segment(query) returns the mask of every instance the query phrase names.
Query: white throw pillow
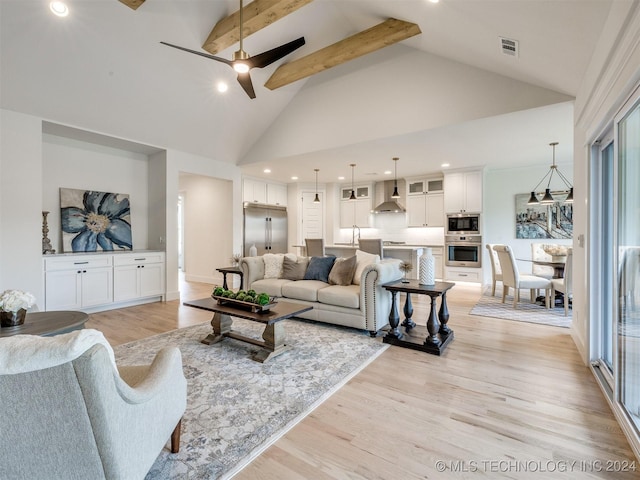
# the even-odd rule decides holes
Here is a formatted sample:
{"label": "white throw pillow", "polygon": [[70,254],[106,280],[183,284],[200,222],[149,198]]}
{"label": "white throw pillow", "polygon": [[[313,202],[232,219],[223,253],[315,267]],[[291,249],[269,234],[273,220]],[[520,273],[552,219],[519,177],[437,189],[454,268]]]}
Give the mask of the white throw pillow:
{"label": "white throw pillow", "polygon": [[353,284],[360,285],[361,276],[366,266],[371,264],[375,264],[380,262],[380,256],[376,254],[372,254],[358,250],[356,250],[356,268],[353,279]]}
{"label": "white throw pillow", "polygon": [[265,266],[265,271],[264,278],[267,279],[282,278],[283,270],[284,254],[264,254],[263,258]]}

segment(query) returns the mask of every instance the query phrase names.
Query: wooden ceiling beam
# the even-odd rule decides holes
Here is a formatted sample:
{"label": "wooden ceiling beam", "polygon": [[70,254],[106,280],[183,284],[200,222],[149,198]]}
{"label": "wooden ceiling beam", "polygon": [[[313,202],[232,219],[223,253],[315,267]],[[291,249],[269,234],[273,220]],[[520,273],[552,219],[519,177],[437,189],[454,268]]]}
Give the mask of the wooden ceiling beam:
{"label": "wooden ceiling beam", "polygon": [[[256,0],[243,7],[243,39],[306,5],[314,0]],[[214,55],[239,41],[240,10],[219,21],[214,27],[202,47],[206,51]]]}
{"label": "wooden ceiling beam", "polygon": [[143,4],[145,0],[118,0],[122,3],[130,8],[135,10]]}
{"label": "wooden ceiling beam", "polygon": [[417,24],[391,18],[384,22],[301,58],[279,66],[266,83],[266,87],[272,90],[294,82],[380,49],[419,34],[421,30]]}

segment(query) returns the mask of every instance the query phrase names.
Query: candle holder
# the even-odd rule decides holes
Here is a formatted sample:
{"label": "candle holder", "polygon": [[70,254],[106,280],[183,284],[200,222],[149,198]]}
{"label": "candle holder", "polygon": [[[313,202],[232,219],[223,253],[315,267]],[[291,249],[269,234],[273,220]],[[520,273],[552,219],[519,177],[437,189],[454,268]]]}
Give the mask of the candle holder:
{"label": "candle holder", "polygon": [[42,214],[43,219],[42,234],[43,235],[42,242],[42,254],[55,254],[55,249],[52,248],[51,242],[48,236],[49,230],[47,222],[47,215],[51,212],[47,211],[43,211]]}

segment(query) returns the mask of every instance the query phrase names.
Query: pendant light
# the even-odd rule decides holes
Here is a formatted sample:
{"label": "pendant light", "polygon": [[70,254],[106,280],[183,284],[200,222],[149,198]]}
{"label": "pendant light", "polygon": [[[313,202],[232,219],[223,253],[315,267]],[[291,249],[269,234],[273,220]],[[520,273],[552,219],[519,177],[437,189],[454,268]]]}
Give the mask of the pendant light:
{"label": "pendant light", "polygon": [[395,199],[400,198],[400,195],[398,191],[397,180],[397,161],[399,160],[398,156],[393,158],[394,164],[394,189],[392,194],[391,197]]}
{"label": "pendant light", "polygon": [[[550,186],[554,173],[556,173],[568,188],[568,194],[564,201],[566,203],[573,203],[573,187],[566,178],[560,171],[556,165],[555,158],[555,148],[558,144],[558,142],[553,142],[548,145],[552,146],[553,151],[552,164],[549,171],[536,186],[532,192],[529,200],[526,204],[531,205],[543,204],[544,205],[553,204],[555,201],[551,193]],[[536,190],[547,178],[548,177],[547,187],[546,187],[543,198],[539,201],[537,197]]]}
{"label": "pendant light", "polygon": [[350,194],[349,200],[355,200],[357,199],[355,194],[354,181],[354,167],[357,165],[355,164],[350,164],[352,171],[352,185],[351,196]]}
{"label": "pendant light", "polygon": [[319,169],[315,168],[317,169],[314,169],[315,173],[315,197],[313,201],[315,203],[320,203],[320,201],[318,193],[318,175]]}

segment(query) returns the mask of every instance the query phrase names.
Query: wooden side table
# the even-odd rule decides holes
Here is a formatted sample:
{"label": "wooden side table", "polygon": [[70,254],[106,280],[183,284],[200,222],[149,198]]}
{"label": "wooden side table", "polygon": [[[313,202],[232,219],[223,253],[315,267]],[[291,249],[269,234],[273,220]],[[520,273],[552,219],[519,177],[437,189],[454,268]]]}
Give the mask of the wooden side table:
{"label": "wooden side table", "polygon": [[48,311],[44,312],[31,312],[27,313],[24,324],[16,326],[0,328],[0,338],[21,334],[25,334],[45,336],[52,336],[73,331],[74,330],[83,329],[85,324],[89,317],[86,313],[79,311]]}
{"label": "wooden side table", "polygon": [[[390,331],[383,338],[383,343],[414,349],[437,355],[441,355],[444,350],[454,338],[454,333],[448,326],[449,314],[446,299],[446,292],[456,284],[451,282],[436,282],[433,286],[421,285],[418,280],[410,280],[407,284],[399,281],[382,285],[381,286],[392,293],[392,303],[389,317]],[[423,295],[428,295],[431,299],[431,308],[426,327],[416,325],[412,319],[413,311],[411,300],[411,293]],[[405,318],[401,326],[398,310],[397,295],[400,291],[406,293],[404,309]],[[439,313],[436,307],[436,299],[442,297]],[[400,326],[404,327],[402,332]]]}
{"label": "wooden side table", "polygon": [[223,273],[223,287],[225,290],[228,289],[227,278],[228,273],[232,274],[236,274],[240,276],[240,289],[243,285],[243,273],[240,268],[236,266],[231,267],[226,267],[216,268],[217,271]]}

